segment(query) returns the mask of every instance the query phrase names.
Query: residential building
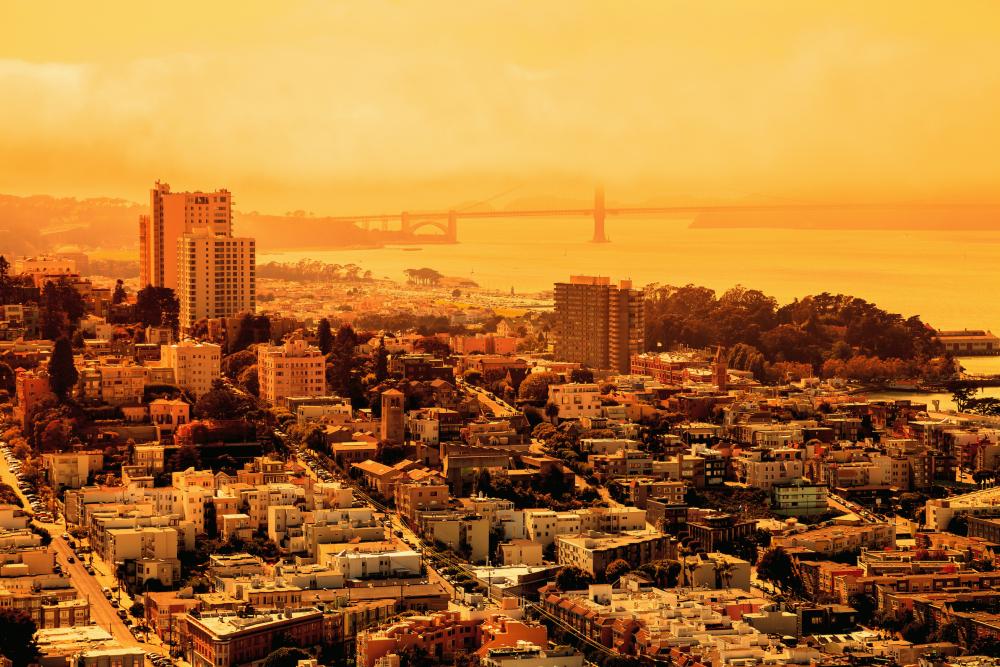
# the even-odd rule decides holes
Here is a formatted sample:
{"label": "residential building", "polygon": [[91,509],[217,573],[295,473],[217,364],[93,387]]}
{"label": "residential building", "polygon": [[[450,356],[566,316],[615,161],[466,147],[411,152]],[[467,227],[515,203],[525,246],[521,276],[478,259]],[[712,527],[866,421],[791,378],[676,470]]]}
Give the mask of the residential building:
{"label": "residential building", "polygon": [[77,489],[87,484],[90,476],[103,468],[104,462],[103,452],[97,451],[88,451],[85,452],[47,453],[43,455],[45,461],[47,476],[50,484],[56,490],[66,488]]}
{"label": "residential building", "polygon": [[995,355],[1000,353],[1000,339],[989,331],[981,330],[963,330],[959,331],[937,331],[936,340],[941,343],[946,351],[956,356]]}
{"label": "residential building", "polygon": [[702,548],[709,552],[718,551],[721,544],[731,544],[743,538],[749,537],[756,529],[756,520],[713,511],[689,520],[687,524],[689,535],[693,540],[697,540]]}
{"label": "residential building", "polygon": [[140,217],[139,226],[140,248],[140,286],[148,285],[173,289],[179,293],[178,266],[178,240],[184,235],[199,229],[205,229],[211,237],[229,237],[232,231],[232,198],[228,190],[218,190],[214,192],[171,192],[168,184],[157,181],[150,193],[150,213]]}
{"label": "residential building", "polygon": [[190,421],[190,404],[180,399],[173,399],[157,398],[148,403],[150,421],[160,427],[162,433],[173,433],[180,426]]}
{"label": "residential building", "polygon": [[656,531],[636,531],[614,535],[595,531],[574,535],[561,535],[556,537],[557,559],[560,565],[570,565],[578,567],[594,576],[602,575],[609,564],[618,559],[623,559],[636,567],[642,564],[666,558],[668,554],[668,546],[671,538]]}
{"label": "residential building", "polygon": [[210,390],[213,382],[221,377],[221,348],[218,344],[185,340],[178,343],[161,346],[161,366],[172,368],[176,384],[188,391],[195,397],[202,395]]}
{"label": "residential building", "polygon": [[890,523],[868,523],[859,525],[837,525],[822,527],[772,538],[772,546],[793,547],[803,547],[826,556],[832,556],[836,554],[856,552],[864,548],[872,550],[895,546],[895,525]]}
{"label": "residential building", "polygon": [[631,356],[644,350],[644,301],[641,291],[632,289],[631,281],[622,281],[615,287],[607,277],[571,276],[569,283],[555,283],[556,342],[555,355],[558,360],[577,362],[596,369],[609,369],[624,373],[629,373]]}
{"label": "residential building", "polygon": [[324,635],[323,612],[313,608],[300,608],[265,614],[230,614],[211,615],[204,612],[197,617],[187,614],[181,619],[184,626],[182,633],[190,640],[185,643],[185,659],[193,667],[234,667],[260,661],[272,652],[279,638],[300,647],[309,647],[322,643]]}
{"label": "residential building", "polygon": [[548,402],[556,406],[559,410],[557,415],[560,420],[579,419],[586,417],[599,417],[602,413],[599,388],[597,384],[581,383],[567,383],[565,384],[551,384],[548,389]]}
{"label": "residential building", "polygon": [[43,368],[30,371],[18,368],[15,374],[15,390],[16,404],[14,414],[15,418],[21,423],[22,428],[28,428],[29,420],[33,413],[44,403],[56,400],[51,388],[47,371]]}
{"label": "residential building", "polygon": [[806,517],[820,515],[828,511],[829,507],[828,501],[829,491],[824,485],[811,482],[805,477],[788,482],[775,484],[771,487],[772,507],[776,514],[783,516]]}
{"label": "residential building", "polygon": [[302,338],[292,337],[283,344],[274,346],[262,345],[257,348],[260,397],[273,405],[283,404],[288,397],[317,397],[326,395],[326,359],[317,347],[310,345]]}
{"label": "residential building", "polygon": [[188,330],[199,320],[231,317],[241,313],[254,313],[256,306],[256,252],[254,239],[248,237],[220,236],[213,234],[209,228],[199,228],[176,239],[177,269],[177,296],[180,302],[179,322],[183,330]]}

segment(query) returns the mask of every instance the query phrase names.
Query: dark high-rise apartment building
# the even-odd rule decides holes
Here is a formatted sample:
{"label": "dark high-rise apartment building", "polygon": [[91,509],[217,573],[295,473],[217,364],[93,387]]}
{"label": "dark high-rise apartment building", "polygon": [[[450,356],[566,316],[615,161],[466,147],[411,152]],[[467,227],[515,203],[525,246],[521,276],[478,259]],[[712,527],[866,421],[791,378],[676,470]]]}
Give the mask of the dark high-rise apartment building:
{"label": "dark high-rise apartment building", "polygon": [[629,373],[631,355],[641,353],[644,345],[644,299],[641,291],[632,289],[631,281],[621,281],[614,286],[608,277],[571,276],[569,283],[555,283],[556,342],[555,353],[557,360],[578,362],[592,368],[612,370],[622,373]]}

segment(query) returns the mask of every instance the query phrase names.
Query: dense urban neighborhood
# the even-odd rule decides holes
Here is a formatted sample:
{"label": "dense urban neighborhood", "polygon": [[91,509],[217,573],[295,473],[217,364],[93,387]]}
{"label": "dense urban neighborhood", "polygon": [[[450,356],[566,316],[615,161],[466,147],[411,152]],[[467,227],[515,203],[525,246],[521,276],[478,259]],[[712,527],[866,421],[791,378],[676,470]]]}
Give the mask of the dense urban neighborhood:
{"label": "dense urban neighborhood", "polygon": [[[962,358],[1000,353],[1000,340],[986,330],[938,331],[851,296],[820,294],[782,305],[759,291],[737,286],[721,295],[698,286],[647,285],[577,274],[539,295],[489,291],[426,268],[409,270],[407,284],[378,279],[357,266],[255,264],[255,239],[233,236],[229,191],[177,192],[158,182],[140,224],[139,278],[102,275],[81,253],[0,259],[0,648],[4,665],[59,667],[237,667],[479,665],[491,667],[838,665],[992,665],[1000,654],[1000,402],[977,392],[992,380],[963,372]],[[952,391],[957,409],[920,398],[930,387]]]}

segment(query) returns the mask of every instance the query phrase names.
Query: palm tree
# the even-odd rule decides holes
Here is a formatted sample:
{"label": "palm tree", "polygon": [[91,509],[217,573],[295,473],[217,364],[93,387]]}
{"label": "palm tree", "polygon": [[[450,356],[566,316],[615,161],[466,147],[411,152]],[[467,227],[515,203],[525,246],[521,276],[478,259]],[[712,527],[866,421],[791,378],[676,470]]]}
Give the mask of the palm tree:
{"label": "palm tree", "polygon": [[716,587],[722,587],[729,588],[734,574],[734,565],[727,559],[725,560],[718,560],[714,561],[713,566],[716,577]]}

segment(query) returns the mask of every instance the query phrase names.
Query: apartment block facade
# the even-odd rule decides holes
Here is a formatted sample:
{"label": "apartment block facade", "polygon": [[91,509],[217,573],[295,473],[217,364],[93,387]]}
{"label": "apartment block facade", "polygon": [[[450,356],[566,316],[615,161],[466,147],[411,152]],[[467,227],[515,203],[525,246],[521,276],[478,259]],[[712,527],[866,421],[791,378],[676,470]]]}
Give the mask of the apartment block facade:
{"label": "apartment block facade", "polygon": [[258,373],[261,397],[273,405],[282,404],[287,397],[316,397],[326,395],[325,358],[318,348],[299,338],[291,338],[282,345],[272,346],[263,345],[258,347]]}
{"label": "apartment block facade", "polygon": [[177,271],[177,295],[180,302],[180,327],[187,329],[200,319],[213,319],[231,317],[243,312],[253,312],[256,304],[255,261],[255,242],[253,238],[213,235],[211,229],[202,227],[176,238]]}
{"label": "apartment block facade", "polygon": [[171,192],[169,184],[157,181],[150,192],[150,214],[140,216],[139,226],[140,246],[140,285],[178,289],[178,262],[177,251],[179,238],[198,229],[206,229],[211,236],[231,236],[231,213],[232,197],[228,190],[219,190],[212,192]]}
{"label": "apartment block facade", "polygon": [[609,277],[571,276],[570,282],[554,284],[557,340],[555,346],[555,359],[577,362],[596,369],[614,370],[623,373],[629,373],[631,355],[642,353],[644,345],[644,299],[641,291],[633,289],[630,281],[622,281],[617,285],[612,285]]}

